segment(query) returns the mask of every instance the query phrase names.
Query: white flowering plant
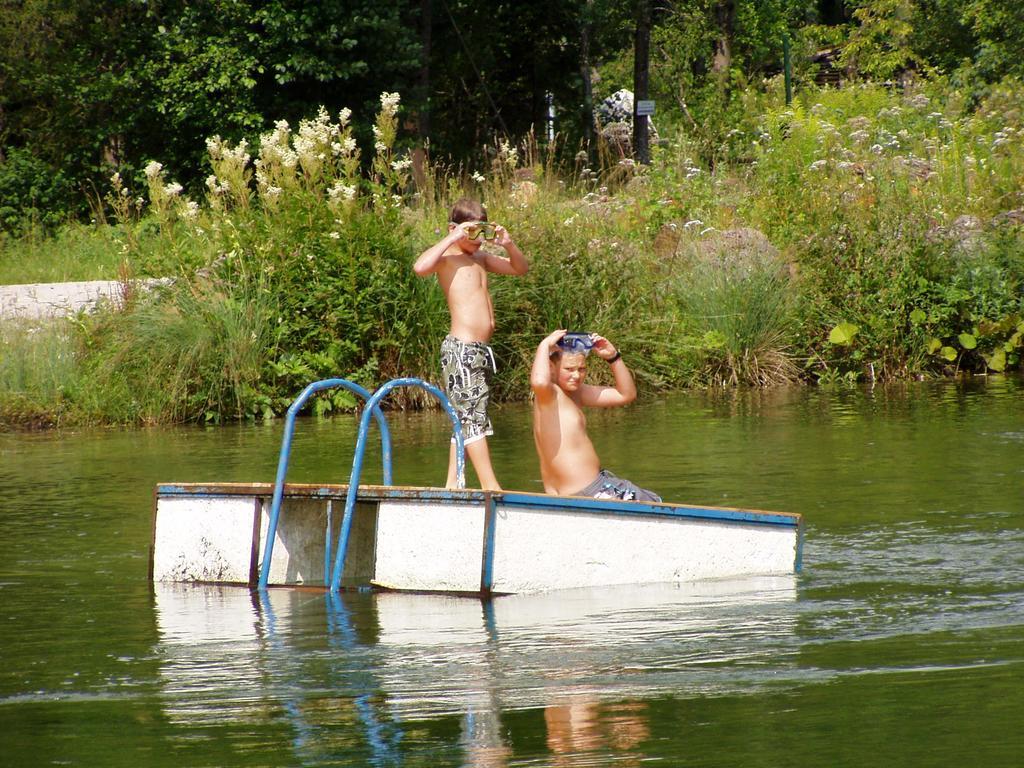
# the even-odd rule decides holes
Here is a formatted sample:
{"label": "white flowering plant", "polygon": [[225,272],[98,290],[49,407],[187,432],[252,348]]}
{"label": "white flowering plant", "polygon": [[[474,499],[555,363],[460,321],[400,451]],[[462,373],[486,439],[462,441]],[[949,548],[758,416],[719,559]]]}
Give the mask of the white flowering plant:
{"label": "white flowering plant", "polygon": [[410,155],[400,156],[395,148],[398,125],[397,115],[401,96],[397,93],[383,92],[380,97],[381,106],[372,129],[374,138],[374,158],[372,164],[372,197],[374,206],[377,210],[400,207],[404,202],[404,194],[408,186],[412,161]]}
{"label": "white flowering plant", "polygon": [[134,223],[138,218],[141,212],[141,202],[132,196],[131,191],[125,184],[119,172],[114,172],[110,178],[111,190],[104,198],[114,214],[116,221],[122,225],[129,225]]}
{"label": "white flowering plant", "polygon": [[219,207],[248,209],[251,201],[250,183],[253,173],[250,163],[251,156],[248,151],[248,141],[243,138],[233,148],[218,135],[206,139],[207,152],[213,173],[207,180],[211,204]]}
{"label": "white flowering plant", "polygon": [[144,170],[149,195],[150,209],[162,227],[168,227],[178,218],[184,215],[190,210],[188,199],[182,196],[184,189],[180,183],[173,181],[167,181],[165,172],[162,164],[156,161],[150,161]]}

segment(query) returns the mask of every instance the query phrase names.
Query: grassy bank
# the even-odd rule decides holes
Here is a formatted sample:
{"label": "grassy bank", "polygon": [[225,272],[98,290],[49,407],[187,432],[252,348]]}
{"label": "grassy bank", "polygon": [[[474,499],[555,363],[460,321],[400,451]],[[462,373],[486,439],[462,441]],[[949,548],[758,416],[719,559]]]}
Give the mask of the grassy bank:
{"label": "grassy bank", "polygon": [[[0,374],[0,417],[5,423],[214,421],[280,415],[300,388],[315,378],[343,375],[371,388],[394,376],[436,377],[436,350],[447,328],[447,310],[435,281],[415,278],[411,261],[444,230],[449,203],[463,192],[482,198],[532,261],[526,278],[493,278],[500,398],[526,397],[526,371],[537,341],[553,327],[592,329],[612,338],[625,352],[645,391],[691,386],[848,381],[1019,369],[1024,327],[1024,158],[1020,85],[1008,84],[973,112],[965,113],[956,93],[896,92],[868,85],[804,95],[787,108],[775,88],[760,97],[761,114],[703,160],[684,132],[671,132],[645,169],[610,159],[591,169],[581,158],[563,165],[530,143],[490,147],[488,173],[466,176],[429,162],[414,186],[410,157],[396,149],[396,100],[386,95],[376,121],[377,144],[369,177],[362,175],[347,116],[319,115],[293,130],[281,123],[252,149],[208,141],[212,173],[202,200],[190,200],[156,161],[148,168],[145,190],[112,179],[109,224],[68,230],[56,242],[4,242],[0,273],[8,283],[47,273],[47,252],[82,269],[60,271],[63,278],[174,276],[175,283],[149,295],[129,291],[125,304],[39,330],[6,324]],[[318,413],[351,406],[349,396],[335,393],[313,403]],[[419,405],[413,393],[398,405]]]}

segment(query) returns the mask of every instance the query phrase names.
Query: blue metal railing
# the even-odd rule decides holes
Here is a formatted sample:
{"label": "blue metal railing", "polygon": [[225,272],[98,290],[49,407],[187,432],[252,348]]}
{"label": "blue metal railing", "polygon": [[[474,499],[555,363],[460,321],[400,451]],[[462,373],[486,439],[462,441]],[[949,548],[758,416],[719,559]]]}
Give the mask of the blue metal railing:
{"label": "blue metal railing", "polygon": [[[312,395],[321,390],[340,387],[360,396],[368,404],[364,414],[367,425],[372,413],[380,428],[382,449],[383,485],[392,484],[392,456],[389,430],[383,414],[377,405],[379,399],[370,405],[371,393],[361,386],[345,379],[334,378],[313,382],[305,388],[287,410],[268,527],[258,585],[258,589],[266,589],[268,581],[274,543],[278,525],[296,417],[301,408]],[[330,529],[331,521],[329,517],[325,548],[325,586],[326,582],[326,566],[330,559],[331,533]],[[365,451],[365,439],[362,444]]]}
{"label": "blue metal railing", "polygon": [[435,396],[444,408],[453,424],[453,434],[456,445],[456,460],[457,486],[462,489],[465,485],[464,473],[465,451],[464,440],[459,420],[448,398],[436,387],[416,378],[398,378],[390,381],[383,385],[369,398],[360,423],[352,470],[349,483],[344,514],[341,525],[330,587],[332,593],[339,591],[344,567],[354,508],[356,500],[371,413],[379,410],[378,403],[393,389],[400,386],[412,386],[420,388]]}

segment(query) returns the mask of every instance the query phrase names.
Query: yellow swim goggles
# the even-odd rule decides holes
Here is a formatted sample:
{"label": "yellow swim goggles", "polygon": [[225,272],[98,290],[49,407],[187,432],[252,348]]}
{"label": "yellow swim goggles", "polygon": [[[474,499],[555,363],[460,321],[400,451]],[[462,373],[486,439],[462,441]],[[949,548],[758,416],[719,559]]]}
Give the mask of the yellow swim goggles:
{"label": "yellow swim goggles", "polygon": [[496,229],[495,225],[487,222],[474,222],[465,226],[465,230],[468,238],[472,240],[478,240],[482,236],[484,240],[494,240],[496,236]]}

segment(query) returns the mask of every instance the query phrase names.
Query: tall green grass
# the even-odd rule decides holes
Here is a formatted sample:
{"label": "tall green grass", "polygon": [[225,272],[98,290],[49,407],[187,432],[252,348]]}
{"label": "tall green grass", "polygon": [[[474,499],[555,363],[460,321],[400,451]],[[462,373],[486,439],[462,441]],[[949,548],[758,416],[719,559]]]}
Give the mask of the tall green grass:
{"label": "tall green grass", "polygon": [[725,245],[695,261],[677,283],[677,299],[701,356],[701,380],[718,386],[746,384],[766,386],[791,382],[798,378],[798,366],[788,348],[794,324],[793,301],[795,293],[786,266],[774,256],[748,248],[745,252]]}
{"label": "tall green grass", "polygon": [[77,354],[77,335],[71,323],[58,321],[42,326],[22,321],[7,321],[0,323],[0,402],[1,424],[25,427],[42,427],[59,425],[65,417],[69,408],[68,393],[77,390],[80,370]]}
{"label": "tall green grass", "polygon": [[76,224],[64,225],[52,235],[32,232],[19,238],[0,237],[0,281],[1,285],[116,279],[125,262],[125,256],[111,227]]}
{"label": "tall green grass", "polygon": [[275,357],[274,332],[279,304],[265,282],[256,278],[246,284],[228,286],[215,281],[178,284],[141,298],[126,311],[89,318],[86,332],[91,351],[82,362],[81,387],[75,394],[76,406],[93,420],[135,423],[153,423],[203,419],[207,421],[258,416],[270,413],[270,403],[258,396],[265,365]]}

